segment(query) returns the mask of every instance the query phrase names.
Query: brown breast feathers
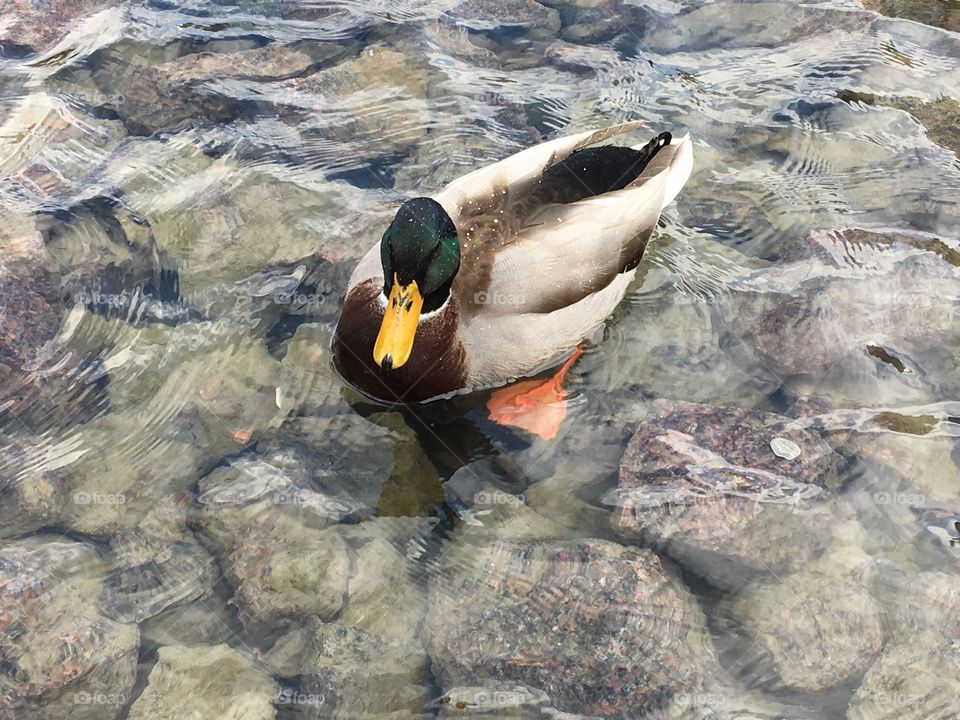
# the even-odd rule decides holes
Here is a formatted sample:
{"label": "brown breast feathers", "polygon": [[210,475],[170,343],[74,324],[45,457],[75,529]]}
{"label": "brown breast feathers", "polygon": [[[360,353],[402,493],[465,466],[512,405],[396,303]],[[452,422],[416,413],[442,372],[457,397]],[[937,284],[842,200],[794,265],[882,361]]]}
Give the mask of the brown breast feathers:
{"label": "brown breast feathers", "polygon": [[334,339],[334,362],[345,379],[367,395],[386,402],[418,402],[463,388],[466,384],[466,357],[457,333],[459,314],[455,302],[448,302],[444,308],[420,321],[410,358],[401,368],[383,370],[373,361],[373,349],[383,316],[383,310],[379,299],[381,289],[378,283],[369,280],[357,285],[348,292]]}

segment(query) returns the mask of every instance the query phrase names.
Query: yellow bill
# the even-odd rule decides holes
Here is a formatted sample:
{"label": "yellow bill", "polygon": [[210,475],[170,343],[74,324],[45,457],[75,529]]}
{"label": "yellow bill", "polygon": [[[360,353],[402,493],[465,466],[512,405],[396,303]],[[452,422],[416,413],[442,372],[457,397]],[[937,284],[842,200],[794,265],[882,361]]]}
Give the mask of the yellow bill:
{"label": "yellow bill", "polygon": [[374,348],[373,356],[376,363],[386,370],[399,368],[407,362],[411,353],[423,303],[416,281],[412,281],[409,285],[401,286],[395,273],[384,316]]}

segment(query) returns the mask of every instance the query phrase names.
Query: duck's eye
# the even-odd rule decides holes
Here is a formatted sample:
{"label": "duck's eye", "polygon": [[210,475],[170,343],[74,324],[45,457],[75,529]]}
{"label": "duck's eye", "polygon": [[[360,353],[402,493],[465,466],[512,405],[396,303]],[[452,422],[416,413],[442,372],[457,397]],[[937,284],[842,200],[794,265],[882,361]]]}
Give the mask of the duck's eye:
{"label": "duck's eye", "polygon": [[409,312],[411,309],[413,304],[412,300],[408,300],[405,307],[405,310]]}

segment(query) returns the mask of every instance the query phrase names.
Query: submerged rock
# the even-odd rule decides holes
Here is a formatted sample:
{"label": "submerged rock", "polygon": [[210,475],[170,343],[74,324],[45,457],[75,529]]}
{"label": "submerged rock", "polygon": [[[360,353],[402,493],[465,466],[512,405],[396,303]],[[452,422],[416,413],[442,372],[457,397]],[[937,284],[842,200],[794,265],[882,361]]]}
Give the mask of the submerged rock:
{"label": "submerged rock", "polygon": [[751,649],[737,660],[751,677],[751,684],[763,684],[766,688],[787,689],[804,692],[815,692],[838,686],[863,674],[878,656],[885,642],[880,608],[862,582],[830,572],[805,570],[792,575],[780,582],[766,582],[748,587],[736,602],[736,612],[742,620]]}
{"label": "submerged rock", "polygon": [[[619,488],[607,497],[616,506],[611,520],[616,533],[653,543],[694,571],[721,585],[735,584],[744,571],[773,571],[797,565],[822,550],[829,516],[822,500],[827,490],[837,485],[838,457],[820,436],[783,416],[751,410],[660,400],[653,402],[650,417],[641,422],[627,446],[620,465]],[[791,443],[801,451],[794,459],[781,458],[770,444],[779,440]]]}
{"label": "submerged rock", "polygon": [[[945,147],[960,156],[960,104],[955,99],[944,96],[932,102],[925,102],[911,98],[897,98],[881,101],[888,105],[906,111],[925,127],[928,136],[931,141]],[[960,32],[960,8],[953,11],[954,32]]]}
{"label": "submerged rock", "polygon": [[[56,93],[39,91],[22,96],[0,126],[0,138],[4,138],[5,154],[0,160],[0,187],[6,197],[14,198],[25,207],[56,212],[95,195],[102,189],[106,195],[104,171],[113,156],[125,146],[129,139],[121,122],[85,113],[67,98]],[[83,147],[83,152],[74,153],[59,152],[65,146]]]}
{"label": "submerged rock", "polygon": [[72,26],[76,24],[82,19],[113,5],[110,0],[51,0],[41,3],[30,0],[3,0],[0,5],[0,55],[16,55],[42,51],[55,44],[70,32]]}
{"label": "submerged rock", "polygon": [[336,524],[354,514],[354,506],[313,488],[295,465],[288,471],[259,459],[240,459],[200,480],[201,524],[235,590],[234,599],[241,623],[257,638],[272,638],[303,623],[305,615],[339,622],[391,637],[410,638],[417,632],[423,613],[423,591],[410,580],[407,558],[401,547],[419,534],[423,520],[382,518],[353,525]]}
{"label": "submerged rock", "polygon": [[388,639],[337,623],[324,623],[312,617],[305,627],[280,638],[264,659],[278,675],[289,678],[300,678],[300,693],[290,693],[291,704],[305,718],[350,720],[427,717],[421,712],[430,699],[426,686],[429,677],[427,656],[419,642]]}
{"label": "submerged rock", "polygon": [[71,319],[61,286],[62,278],[52,267],[34,218],[0,208],[0,367],[0,427],[10,421],[19,430],[27,428],[41,435],[51,424],[68,425],[86,422],[107,406],[104,391],[106,379],[101,363],[91,355],[72,352],[64,347]]}
{"label": "submerged rock", "polygon": [[55,471],[62,456],[69,453],[70,442],[58,446],[46,447],[39,438],[22,436],[16,437],[11,436],[0,440],[0,538],[19,536],[38,529],[54,521],[64,500],[62,482],[58,479]]}
{"label": "submerged rock", "polygon": [[885,633],[890,637],[890,644],[911,643],[916,637],[938,632],[944,639],[960,636],[960,576],[941,572],[916,572],[899,568],[887,563],[878,566],[871,576],[871,585],[875,596],[883,609]]}
{"label": "submerged rock", "polygon": [[866,8],[888,16],[904,18],[925,24],[944,28],[956,32],[960,32],[960,9],[954,7],[952,3],[941,0],[862,0]]}
{"label": "submerged rock", "polygon": [[299,537],[292,532],[288,535],[261,527],[238,539],[233,550],[225,559],[225,567],[237,586],[234,598],[240,620],[250,633],[257,637],[270,636],[302,621],[303,617],[312,615],[326,619],[333,619],[344,606],[349,578],[350,559],[346,545],[336,533],[329,531]]}
{"label": "submerged rock", "polygon": [[93,78],[104,99],[108,98],[107,107],[118,115],[129,133],[136,136],[148,136],[160,131],[182,130],[187,127],[213,125],[234,120],[242,113],[245,104],[236,98],[216,93],[209,93],[189,82],[176,82],[167,74],[169,69],[154,66],[123,63],[115,57],[105,53]]}
{"label": "submerged rock", "polygon": [[157,615],[144,621],[141,625],[142,645],[147,652],[158,646],[177,645],[214,645],[226,643],[236,638],[241,629],[236,620],[235,615],[227,605],[227,599],[216,595],[210,595],[191,602],[176,604]]}
{"label": "submerged rock", "polygon": [[[351,154],[365,156],[405,152],[411,144],[425,136],[432,124],[427,99],[430,79],[414,54],[402,52],[397,47],[369,46],[354,58],[345,60],[332,67],[302,78],[295,78],[281,83],[278,96],[282,117],[300,121],[305,113],[309,116],[301,131],[307,134],[349,144]],[[389,110],[383,103],[389,99]]]}
{"label": "submerged rock", "polygon": [[560,28],[560,19],[557,11],[533,0],[465,0],[451,9],[448,14],[455,23],[475,31],[491,31],[499,29],[518,29],[546,31],[551,34],[556,33]]}
{"label": "submerged rock", "polygon": [[847,720],[927,720],[956,718],[960,713],[960,641],[954,636],[944,637],[943,632],[936,632],[914,635],[906,642],[889,645],[878,660],[865,675],[847,710]]}
{"label": "submerged rock", "polygon": [[[206,172],[197,171],[189,198],[178,185],[161,189],[145,188],[162,194],[143,199],[159,211],[147,213],[159,244],[177,257],[181,265],[180,278],[185,296],[189,297],[217,282],[228,283],[242,280],[270,266],[284,263],[296,265],[319,251],[329,260],[358,260],[379,237],[396,208],[383,204],[375,194],[366,193],[344,181],[314,182],[308,187],[275,177],[269,173],[243,170],[224,158]],[[268,297],[280,305],[290,305],[297,295],[305,296],[305,304],[317,304],[324,299],[311,289],[283,288]],[[338,293],[345,291],[345,276],[340,287],[330,288]],[[140,178],[128,178],[131,184]]]}
{"label": "submerged rock", "polygon": [[[937,434],[926,434],[932,427],[924,428],[924,417],[917,417],[916,409],[905,411],[903,415],[890,411],[877,413],[873,422],[874,431],[864,427],[864,432],[852,433],[846,448],[861,459],[870,461],[873,479],[877,484],[876,500],[881,504],[891,504],[899,492],[914,496],[916,507],[931,503],[952,503],[960,496],[960,466],[955,459],[960,457],[960,440]],[[898,415],[903,422],[901,426],[885,427],[882,423],[896,420]],[[915,423],[913,432],[908,428],[911,421]]]}
{"label": "submerged rock", "polygon": [[960,276],[960,254],[954,244],[932,235],[905,231],[848,228],[816,232],[790,249],[776,266],[736,278],[732,284],[739,292],[730,307],[732,334],[740,334],[742,345],[752,347],[768,367],[788,380],[796,393],[830,398],[835,405],[925,402],[957,386],[950,382],[960,362],[951,349],[960,341],[957,319],[960,308],[955,290]]}
{"label": "submerged rock", "polygon": [[386,515],[419,514],[403,511],[414,498],[403,497],[408,489],[426,487],[433,483],[439,487],[439,480],[436,470],[425,456],[416,435],[401,414],[392,412],[376,414],[366,419],[341,406],[318,416],[297,417],[287,422],[276,432],[265,437],[257,446],[258,451],[268,456],[280,453],[294,457],[315,487],[332,496],[348,501],[357,512],[368,515],[378,508]]}
{"label": "submerged rock", "polygon": [[202,448],[182,427],[152,426],[150,435],[143,435],[144,419],[140,412],[124,412],[105,415],[84,426],[76,436],[73,460],[63,474],[63,490],[65,497],[58,518],[59,524],[69,529],[106,541],[119,537],[132,537],[148,524],[150,539],[179,542],[184,534],[190,497],[189,489],[202,465]]}
{"label": "submerged rock", "polygon": [[199,720],[219,720],[223,718],[235,718],[245,720],[273,720],[276,714],[272,702],[276,698],[278,688],[267,672],[257,667],[250,658],[225,644],[212,647],[188,647],[176,646],[164,647],[159,650],[157,663],[150,672],[145,689],[131,707],[128,716],[129,720],[181,720],[188,718]]}
{"label": "submerged rock", "polygon": [[96,603],[107,569],[93,548],[83,543],[39,536],[25,540],[0,544],[0,717],[22,720],[56,720],[67,717],[83,720],[100,720],[118,715],[128,701],[134,684],[140,635],[135,625],[116,622],[100,612]]}
{"label": "submerged rock", "polygon": [[226,78],[235,78],[262,81],[280,80],[307,72],[317,61],[305,48],[278,44],[270,44],[265,46],[233,52],[219,53],[208,52],[185,55],[173,61],[156,66],[157,71],[169,82],[175,84],[201,80],[218,80]]}
{"label": "submerged rock", "polygon": [[[604,716],[638,716],[668,705],[676,694],[704,688],[715,660],[700,610],[684,588],[664,572],[657,557],[648,551],[597,540],[565,541],[494,540],[474,545],[468,532],[448,553],[431,578],[426,628],[434,673],[446,693],[460,687],[517,683],[533,693],[542,692],[562,711]],[[480,539],[492,537],[482,531]]]}
{"label": "submerged rock", "polygon": [[158,542],[135,535],[115,539],[112,549],[115,557],[114,568],[108,576],[100,600],[100,605],[111,618],[126,622],[139,622],[157,615],[173,605],[193,601],[210,593],[215,580],[216,570],[211,556],[195,542],[187,540],[179,543]]}

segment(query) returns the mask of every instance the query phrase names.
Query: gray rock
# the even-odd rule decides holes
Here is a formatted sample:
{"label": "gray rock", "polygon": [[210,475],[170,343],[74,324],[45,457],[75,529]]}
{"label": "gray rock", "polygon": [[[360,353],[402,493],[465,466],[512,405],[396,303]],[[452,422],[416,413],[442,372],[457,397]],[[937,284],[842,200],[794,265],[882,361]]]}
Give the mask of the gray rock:
{"label": "gray rock", "polygon": [[557,12],[533,0],[465,0],[449,10],[449,17],[458,24],[475,31],[491,31],[501,28],[522,28],[526,30],[535,30],[552,34],[560,30],[560,19]]}
{"label": "gray rock", "polygon": [[380,720],[427,717],[422,711],[430,698],[425,684],[428,679],[428,657],[418,642],[387,639],[336,623],[324,623],[312,617],[305,627],[281,638],[265,656],[265,661],[281,676],[300,679],[301,693],[291,693],[292,705],[306,718],[340,718],[344,720],[376,719]]}
{"label": "gray rock", "polygon": [[67,717],[83,720],[100,720],[117,716],[130,698],[136,673],[140,633],[135,625],[117,622],[102,614],[96,604],[108,568],[89,545],[40,535],[25,540],[0,544],[0,656],[3,660],[0,675],[0,717],[22,720],[56,720]]}
{"label": "gray rock", "polygon": [[350,573],[350,557],[346,546],[338,534],[331,530],[298,534],[293,526],[253,528],[243,536],[237,538],[234,548],[226,559],[225,567],[236,583],[235,602],[241,622],[254,637],[269,636],[300,622],[304,616],[315,615],[320,618],[333,619],[344,606]]}
{"label": "gray rock", "polygon": [[172,212],[183,201],[182,190],[176,183],[157,188],[155,178],[133,175],[124,167],[123,187],[130,187],[145,210],[159,244],[179,259],[181,288],[187,297],[218,282],[226,284],[245,279],[271,265],[296,262],[318,252],[331,261],[355,262],[374,244],[397,208],[376,194],[365,192],[345,182],[325,182],[310,178],[309,186],[236,166],[227,159],[221,159],[204,174],[202,166],[211,162],[182,150],[176,154],[152,146],[147,150],[156,154],[155,163],[172,163],[171,172],[197,175],[189,179],[194,188],[189,212]]}
{"label": "gray rock", "polygon": [[389,637],[410,638],[417,634],[424,610],[423,590],[409,577],[412,569],[405,547],[431,526],[419,518],[381,518],[351,525],[335,524],[353,514],[357,507],[315,489],[296,464],[286,468],[261,459],[241,458],[207,476],[200,483],[200,522],[232,584],[240,621],[257,639],[271,638],[302,623],[306,615],[337,621]]}
{"label": "gray rock", "polygon": [[793,247],[777,266],[739,277],[731,284],[740,291],[730,307],[730,325],[746,347],[752,347],[768,368],[789,379],[796,394],[817,395],[838,406],[928,402],[945,390],[943,383],[956,374],[958,360],[951,349],[959,340],[956,319],[960,310],[952,290],[960,277],[960,254],[954,244],[931,235],[904,231],[848,228],[813,233]]}
{"label": "gray rock", "polygon": [[346,500],[360,513],[369,514],[376,508],[385,515],[412,515],[423,514],[417,498],[434,488],[439,496],[440,482],[436,470],[421,448],[416,435],[401,414],[393,412],[378,413],[365,418],[342,406],[333,410],[337,414],[297,417],[286,422],[280,430],[265,437],[257,446],[258,451],[269,457],[278,453],[290,454],[300,463],[311,483],[329,495]]}
{"label": "gray rock", "polygon": [[864,677],[847,710],[847,720],[943,720],[957,717],[960,711],[960,643],[955,635],[945,637],[941,631],[913,636],[908,642],[891,644]]}
{"label": "gray rock", "polygon": [[159,650],[157,663],[150,672],[146,687],[131,707],[128,716],[130,720],[182,720],[187,717],[197,720],[220,720],[224,718],[235,718],[239,720],[273,720],[276,714],[272,704],[278,693],[277,685],[265,671],[257,667],[251,659],[237,650],[224,645],[211,647],[164,647]]}
{"label": "gray rock", "polygon": [[157,646],[180,645],[217,645],[235,640],[242,630],[235,619],[235,615],[227,606],[227,601],[217,595],[209,595],[192,602],[173,605],[161,613],[144,621],[141,625],[142,645],[148,652]]}
{"label": "gray rock", "polygon": [[159,614],[171,606],[196,600],[210,594],[217,576],[217,570],[211,556],[191,538],[179,543],[160,542],[136,534],[117,538],[113,541],[114,566],[107,578],[99,601],[106,615],[124,622],[140,622]]}
{"label": "gray rock", "polygon": [[779,582],[766,582],[748,587],[735,603],[752,648],[740,661],[751,675],[752,682],[766,687],[806,692],[815,692],[838,686],[863,674],[879,655],[885,641],[880,608],[864,585],[851,578],[837,577],[834,573],[801,571]]}
{"label": "gray rock", "polygon": [[960,495],[960,468],[954,458],[960,457],[960,439],[927,433],[937,424],[936,415],[923,416],[913,409],[900,414],[893,411],[876,413],[871,422],[872,427],[864,428],[864,432],[852,433],[846,448],[863,460],[869,461],[877,484],[875,498],[881,502],[893,499],[896,493],[910,494],[917,498],[915,504],[921,506],[930,503],[951,503]]}
{"label": "gray rock", "polygon": [[144,525],[151,527],[146,537],[178,543],[186,531],[186,521],[191,499],[190,488],[210,447],[201,449],[196,439],[182,436],[184,428],[167,425],[155,426],[151,434],[133,443],[129,435],[131,427],[142,427],[143,416],[134,410],[105,415],[85,425],[76,435],[69,467],[63,478],[63,501],[58,520],[63,527],[106,541],[117,537],[130,537],[142,531]]}
{"label": "gray rock", "polygon": [[[353,546],[353,570],[348,584],[346,606],[337,620],[340,624],[353,626],[384,637],[408,640],[418,637],[426,606],[425,592],[417,576],[410,576],[414,569],[407,557],[397,546],[397,534],[391,526],[400,524],[400,533],[407,538],[423,526],[422,522],[412,518],[397,523],[386,518],[362,523],[358,527],[358,532],[350,533],[351,527],[341,528]],[[370,537],[359,539],[355,537],[360,532],[369,533]],[[413,532],[402,525],[413,526]]]}
{"label": "gray rock", "polygon": [[229,461],[227,465],[216,469],[200,481],[198,502],[201,508],[201,519],[205,533],[211,537],[220,549],[229,548],[249,530],[265,527],[274,529],[292,527],[302,530],[316,531],[325,529],[350,515],[355,509],[346,502],[313,489],[307,481],[302,468],[287,456],[277,454],[268,460],[257,456],[245,456]]}
{"label": "gray rock", "polygon": [[916,638],[932,633],[939,634],[944,638],[960,637],[960,582],[957,575],[940,572],[916,572],[911,568],[903,568],[887,563],[881,563],[871,575],[871,586],[875,596],[883,609],[884,628],[891,645],[902,643],[909,644]]}

